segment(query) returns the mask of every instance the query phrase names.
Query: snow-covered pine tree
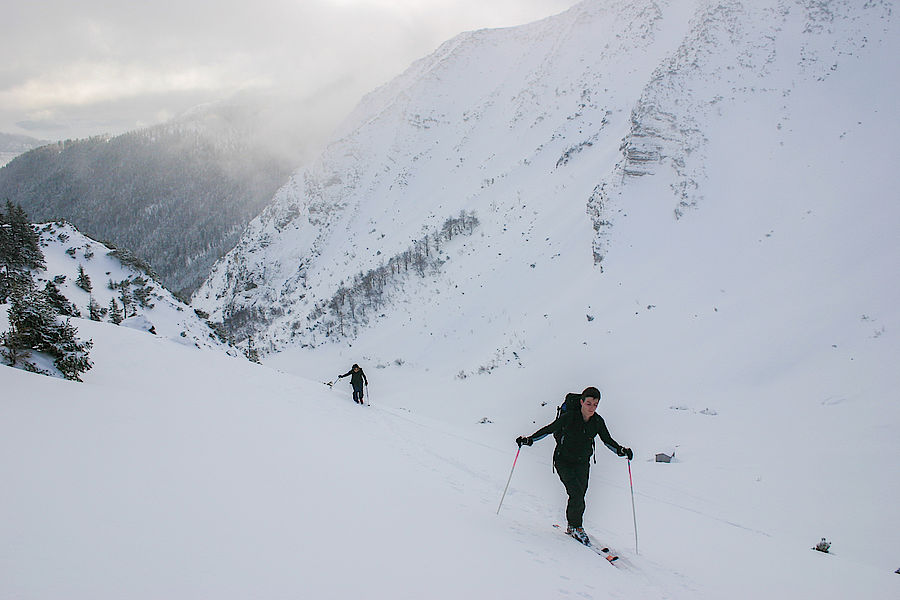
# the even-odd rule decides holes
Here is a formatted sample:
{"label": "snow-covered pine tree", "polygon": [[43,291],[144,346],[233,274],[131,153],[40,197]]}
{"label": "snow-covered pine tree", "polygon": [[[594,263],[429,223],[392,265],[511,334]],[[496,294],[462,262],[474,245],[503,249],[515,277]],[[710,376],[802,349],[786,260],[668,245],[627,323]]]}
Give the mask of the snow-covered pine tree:
{"label": "snow-covered pine tree", "polygon": [[142,308],[151,309],[155,306],[151,301],[152,288],[147,279],[141,276],[136,276],[132,282],[135,287],[133,294],[134,298]]}
{"label": "snow-covered pine tree", "polygon": [[54,364],[60,371],[66,379],[80,381],[80,374],[92,368],[93,364],[89,358],[89,351],[93,344],[90,340],[81,343],[76,337],[77,329],[68,321],[57,322],[56,337],[49,352],[54,356]]}
{"label": "snow-covered pine tree", "polygon": [[41,372],[33,363],[35,352],[45,354],[53,359],[53,364],[66,379],[81,381],[79,375],[93,367],[89,357],[89,350],[92,346],[92,341],[81,342],[76,338],[77,330],[69,321],[60,319],[46,294],[36,288],[29,278],[28,284],[17,286],[10,295],[11,305],[8,311],[10,328],[3,338],[5,349],[3,356],[12,367],[21,362],[26,369]]}
{"label": "snow-covered pine tree", "polygon": [[61,292],[53,280],[46,282],[44,290],[44,294],[51,305],[59,315],[68,316],[80,316],[80,312],[76,306],[70,302]]}
{"label": "snow-covered pine tree", "polygon": [[[129,306],[133,303],[133,297],[131,293],[127,282],[123,282],[120,288],[120,301],[122,305],[122,313],[124,318],[128,318],[129,314],[128,313]],[[131,316],[134,316],[134,311]]]}
{"label": "snow-covered pine tree", "polygon": [[[27,348],[22,346],[16,332],[11,329],[0,334],[0,355],[6,364],[10,366],[25,365],[29,354]],[[35,370],[32,364],[32,369],[27,370]]]}
{"label": "snow-covered pine tree", "polygon": [[91,294],[89,301],[88,307],[89,319],[96,321],[102,321],[103,317],[106,312],[96,301]]}
{"label": "snow-covered pine tree", "polygon": [[40,248],[40,236],[33,228],[24,210],[19,206],[7,201],[5,211],[0,208],[0,302],[5,302],[11,292],[16,285],[26,283],[26,279],[30,281],[30,275],[28,271],[32,269],[43,269],[46,261]]}
{"label": "snow-covered pine tree", "polygon": [[116,302],[115,298],[111,298],[108,312],[110,322],[118,325],[124,320],[123,311],[119,307],[118,303]]}
{"label": "snow-covered pine tree", "polygon": [[78,270],[78,275],[75,281],[76,286],[89,293],[92,291],[92,284],[90,278],[84,270],[83,265],[79,263]]}

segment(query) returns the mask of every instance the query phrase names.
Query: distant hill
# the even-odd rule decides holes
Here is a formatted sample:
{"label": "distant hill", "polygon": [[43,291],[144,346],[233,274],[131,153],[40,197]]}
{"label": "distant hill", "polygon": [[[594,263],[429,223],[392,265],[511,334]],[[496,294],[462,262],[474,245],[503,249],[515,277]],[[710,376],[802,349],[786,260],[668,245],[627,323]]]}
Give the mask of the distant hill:
{"label": "distant hill", "polygon": [[18,155],[37,147],[50,143],[45,140],[41,140],[27,136],[0,132],[0,167],[5,165]]}
{"label": "distant hill", "polygon": [[0,132],[0,152],[23,152],[48,143],[48,141],[38,139],[23,135],[4,133]]}
{"label": "distant hill", "polygon": [[19,203],[36,222],[65,219],[89,235],[128,249],[150,264],[162,283],[182,297],[188,297],[204,280],[214,262],[232,248],[247,223],[258,214],[295,167],[290,160],[271,153],[253,131],[254,109],[232,105],[218,105],[195,110],[189,115],[169,123],[112,137],[102,136],[47,145],[18,156],[0,170],[0,198]]}

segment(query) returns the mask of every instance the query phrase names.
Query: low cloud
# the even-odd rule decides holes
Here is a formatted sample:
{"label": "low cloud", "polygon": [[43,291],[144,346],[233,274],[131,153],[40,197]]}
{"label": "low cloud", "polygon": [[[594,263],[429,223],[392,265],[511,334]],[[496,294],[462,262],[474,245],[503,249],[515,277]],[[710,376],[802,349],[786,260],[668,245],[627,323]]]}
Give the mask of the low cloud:
{"label": "low cloud", "polygon": [[[564,10],[577,0],[302,0],[260,0],[251,4],[241,0],[184,0],[180,2],[116,3],[105,0],[44,0],[5,7],[0,32],[6,45],[15,49],[0,67],[0,132],[16,127],[50,137],[64,131],[67,138],[119,132],[159,121],[165,115],[176,115],[196,104],[215,101],[245,90],[268,91],[316,113],[303,118],[324,128],[333,127],[366,92],[380,85],[457,33],[470,29],[520,24]],[[102,123],[115,129],[92,130]]]}
{"label": "low cloud", "polygon": [[113,63],[76,63],[49,73],[43,73],[7,90],[0,91],[0,104],[16,109],[31,111],[54,107],[77,106],[110,102],[146,95],[196,91],[227,92],[256,85],[271,85],[269,80],[235,79],[234,72],[225,65],[191,65],[163,68],[146,65],[132,65]]}
{"label": "low cloud", "polygon": [[43,120],[25,120],[16,122],[16,126],[28,132],[47,132],[62,131],[68,128],[66,124],[49,119]]}

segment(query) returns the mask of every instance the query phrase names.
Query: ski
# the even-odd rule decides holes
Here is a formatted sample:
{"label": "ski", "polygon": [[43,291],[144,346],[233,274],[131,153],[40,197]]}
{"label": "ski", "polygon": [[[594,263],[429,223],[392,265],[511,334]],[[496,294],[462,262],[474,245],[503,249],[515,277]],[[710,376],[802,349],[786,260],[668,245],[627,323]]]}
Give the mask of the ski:
{"label": "ski", "polygon": [[595,546],[590,543],[584,544],[579,540],[570,534],[566,533],[565,529],[555,523],[553,526],[569,537],[585,546],[603,558],[612,565],[617,566],[616,561],[620,558],[607,547]]}

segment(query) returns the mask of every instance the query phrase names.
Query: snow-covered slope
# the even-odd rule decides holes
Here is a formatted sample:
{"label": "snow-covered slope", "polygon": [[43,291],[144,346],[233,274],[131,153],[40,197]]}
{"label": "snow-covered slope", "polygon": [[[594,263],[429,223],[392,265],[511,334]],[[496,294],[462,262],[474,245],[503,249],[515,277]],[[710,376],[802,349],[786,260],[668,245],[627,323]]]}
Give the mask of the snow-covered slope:
{"label": "snow-covered slope", "polygon": [[[428,399],[427,388],[415,388],[409,395],[387,394],[375,369],[370,371],[373,406],[354,406],[347,392],[213,352],[201,352],[111,324],[85,321],[81,331],[94,340],[96,365],[81,385],[0,366],[0,475],[5,487],[0,499],[0,597],[33,599],[270,598],[564,598],[703,599],[896,597],[898,578],[889,570],[872,568],[843,549],[844,537],[831,528],[852,521],[848,514],[832,514],[820,531],[835,543],[833,557],[808,549],[817,539],[794,540],[776,529],[758,530],[781,512],[734,488],[727,503],[720,489],[736,477],[699,459],[691,447],[672,465],[648,463],[645,455],[633,463],[641,553],[635,553],[627,469],[623,460],[603,451],[593,468],[587,525],[592,534],[621,552],[621,569],[612,567],[550,527],[562,517],[563,493],[549,466],[549,445],[523,448],[499,517],[496,510],[516,449],[509,436],[524,425],[521,412],[500,413],[494,424],[469,423],[457,426],[423,416],[417,407]],[[775,471],[744,470],[758,490],[768,487],[773,476],[793,478],[815,466],[784,459]],[[730,413],[717,417],[679,411],[683,431],[710,432],[739,419]],[[879,496],[864,508],[887,518],[893,510],[895,496]],[[822,408],[810,421],[818,424],[854,407],[850,402]],[[621,415],[606,415],[621,439],[631,427]],[[652,437],[670,433],[648,422],[644,432]],[[866,487],[846,481],[847,493],[865,495]]]}
{"label": "snow-covered slope", "polygon": [[[127,286],[130,297],[138,287],[147,289],[149,293],[146,302],[142,304],[135,298],[128,308],[122,326],[153,333],[160,337],[182,344],[200,348],[235,353],[197,313],[194,309],[176,299],[171,293],[140,268],[141,264],[126,252],[111,249],[102,243],[85,236],[69,223],[59,222],[36,225],[41,237],[41,249],[45,257],[46,269],[32,274],[38,288],[43,288],[47,281],[56,281],[60,291],[79,311],[83,320],[90,317],[89,305],[91,298],[106,313],[101,318],[106,321],[110,320],[109,309],[111,300],[115,299],[121,311],[121,285],[114,290],[110,284],[132,283]],[[91,284],[90,292],[78,286],[79,266],[83,269]],[[2,310],[2,329],[6,329],[6,309]]]}

